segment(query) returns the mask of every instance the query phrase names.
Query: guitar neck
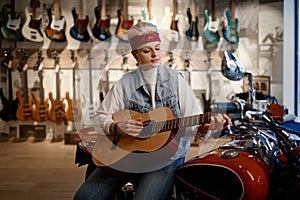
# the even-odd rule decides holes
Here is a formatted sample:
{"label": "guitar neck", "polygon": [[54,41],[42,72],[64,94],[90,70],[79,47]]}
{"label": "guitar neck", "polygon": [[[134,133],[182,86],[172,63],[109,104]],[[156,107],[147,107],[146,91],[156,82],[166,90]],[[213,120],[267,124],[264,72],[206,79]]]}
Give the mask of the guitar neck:
{"label": "guitar neck", "polygon": [[106,0],[102,0],[101,9],[101,20],[105,20],[106,16]]}
{"label": "guitar neck", "polygon": [[15,1],[13,0],[11,0],[10,14],[12,19],[15,19],[16,18],[15,5]]}
{"label": "guitar neck", "polygon": [[211,15],[212,21],[215,21],[215,0],[212,0],[211,3],[212,3],[211,6]]}
{"label": "guitar neck", "polygon": [[56,75],[56,103],[59,104],[61,96],[60,98],[60,81],[59,74],[59,70],[57,70]]}
{"label": "guitar neck", "polygon": [[90,105],[93,105],[93,99],[92,84],[92,65],[91,56],[90,54],[88,60],[89,58],[89,82],[90,80],[89,84],[91,85],[89,85],[90,99]]}
{"label": "guitar neck", "polygon": [[73,101],[75,105],[76,101],[76,88],[75,90],[76,86],[75,88],[76,83],[75,80],[76,82],[75,78],[76,74],[76,70],[74,66],[73,71],[73,81],[72,79],[73,85]]}
{"label": "guitar neck", "polygon": [[127,20],[128,20],[128,4],[127,0],[123,0],[123,5],[124,15],[124,19]]}
{"label": "guitar neck", "polygon": [[149,20],[152,20],[152,0],[148,0],[147,2],[147,6],[148,12]]}
{"label": "guitar neck", "polygon": [[196,21],[195,10],[195,0],[192,0],[191,11],[192,17],[192,21],[195,22]]}
{"label": "guitar neck", "polygon": [[27,74],[27,70],[23,70],[25,71],[22,71],[23,78],[24,90],[23,92],[25,93],[23,94],[25,103],[28,103],[28,97],[29,99],[28,92],[28,85]]}
{"label": "guitar neck", "polygon": [[173,0],[172,3],[172,21],[175,21],[176,17],[177,9],[177,5],[176,0]]}
{"label": "guitar neck", "polygon": [[83,9],[84,10],[83,0],[80,0],[79,3],[78,15],[78,19],[83,20],[81,19],[85,19],[84,13]]}
{"label": "guitar neck", "polygon": [[12,69],[10,68],[8,68],[8,82],[9,86],[8,84],[9,90],[9,100],[11,101],[13,98],[12,83]]}
{"label": "guitar neck", "polygon": [[179,128],[187,127],[197,125],[206,123],[210,121],[211,113],[209,112],[203,114],[191,116],[180,118],[172,119],[160,122],[154,122],[154,124],[152,124],[152,133],[165,132],[163,131],[173,130]]}
{"label": "guitar neck", "polygon": [[40,82],[39,88],[40,92],[40,99],[43,104],[44,100],[44,96],[43,81],[43,72],[41,69],[38,73],[39,78]]}
{"label": "guitar neck", "polygon": [[230,0],[230,9],[231,21],[234,22],[235,20],[235,0]]}
{"label": "guitar neck", "polygon": [[60,4],[59,0],[55,0],[54,3],[54,19],[56,20],[60,20],[61,16],[60,15]]}
{"label": "guitar neck", "polygon": [[36,10],[37,6],[37,0],[32,0],[32,7],[31,5],[32,9],[31,14],[32,15],[32,19],[36,20],[37,18]]}

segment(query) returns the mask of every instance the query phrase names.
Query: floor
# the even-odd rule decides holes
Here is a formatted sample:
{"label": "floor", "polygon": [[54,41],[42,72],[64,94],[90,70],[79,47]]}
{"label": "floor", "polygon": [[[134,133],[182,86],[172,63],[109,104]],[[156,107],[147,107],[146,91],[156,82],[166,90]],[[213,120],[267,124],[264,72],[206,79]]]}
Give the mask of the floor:
{"label": "floor", "polygon": [[[19,141],[14,138],[10,138],[9,140],[0,142],[1,147],[0,150],[0,200],[71,200],[75,192],[84,179],[86,166],[78,167],[74,162],[75,157],[76,145],[65,145],[63,140],[56,142],[52,142],[49,138],[42,141],[35,141],[34,138],[29,137],[26,141]],[[206,148],[211,148],[212,145],[217,145],[214,141],[213,143],[205,143],[208,145],[200,145],[204,148],[199,149],[197,145],[193,146],[187,157],[187,160],[200,152],[198,151],[206,151]]]}

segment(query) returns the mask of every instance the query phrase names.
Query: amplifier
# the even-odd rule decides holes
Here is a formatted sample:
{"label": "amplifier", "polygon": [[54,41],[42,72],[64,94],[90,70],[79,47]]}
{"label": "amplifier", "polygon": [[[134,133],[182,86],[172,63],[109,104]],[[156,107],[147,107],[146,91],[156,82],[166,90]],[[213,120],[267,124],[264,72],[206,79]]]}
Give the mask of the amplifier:
{"label": "amplifier", "polygon": [[19,125],[19,137],[22,138],[27,138],[31,136],[32,136],[37,139],[47,138],[46,137],[46,125]]}
{"label": "amplifier", "polygon": [[73,132],[68,132],[64,133],[64,144],[70,144],[74,145],[78,144],[81,140],[78,134],[78,132],[72,131]]}

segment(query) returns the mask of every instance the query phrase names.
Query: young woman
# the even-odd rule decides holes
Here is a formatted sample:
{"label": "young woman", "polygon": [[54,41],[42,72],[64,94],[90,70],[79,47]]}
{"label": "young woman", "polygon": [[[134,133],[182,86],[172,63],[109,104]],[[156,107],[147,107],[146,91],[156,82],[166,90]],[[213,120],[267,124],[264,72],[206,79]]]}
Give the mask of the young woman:
{"label": "young woman", "polygon": [[[156,26],[150,23],[143,22],[139,22],[128,31],[128,38],[132,50],[132,54],[138,63],[138,68],[123,75],[121,79],[116,82],[105,97],[95,115],[95,129],[107,135],[120,136],[119,140],[125,135],[143,140],[143,136],[142,131],[145,124],[140,117],[132,118],[117,122],[113,120],[113,114],[126,110],[131,110],[141,113],[148,113],[162,107],[170,109],[175,118],[184,117],[203,113],[199,105],[191,88],[179,72],[163,65],[161,61],[160,37]],[[159,150],[154,152],[145,153],[135,152],[131,152],[131,162],[117,165],[113,169],[123,173],[112,174],[100,167],[97,168],[79,189],[75,195],[74,199],[80,199],[84,200],[91,199],[110,199],[124,185],[128,182],[132,182],[136,186],[135,199],[142,200],[152,200],[166,199],[173,186],[174,176],[174,172],[177,166],[182,164],[190,146],[190,141],[198,131],[203,132],[207,131],[208,127],[221,130],[224,126],[224,119],[222,115],[218,115],[211,119],[211,124],[181,128],[177,131],[181,134],[176,134],[177,148],[173,153],[164,155],[164,151]],[[154,118],[166,114],[164,112],[153,114]],[[128,165],[133,168],[127,168]]]}

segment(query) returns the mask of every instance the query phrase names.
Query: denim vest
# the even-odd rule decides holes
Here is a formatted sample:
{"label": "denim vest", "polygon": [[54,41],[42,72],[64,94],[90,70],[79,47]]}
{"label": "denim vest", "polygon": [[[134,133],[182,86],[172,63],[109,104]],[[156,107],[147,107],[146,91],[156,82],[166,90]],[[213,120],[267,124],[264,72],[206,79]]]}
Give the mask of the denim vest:
{"label": "denim vest", "polygon": [[[134,110],[141,113],[146,113],[154,109],[153,108],[150,93],[147,88],[140,68],[139,68],[124,75],[122,79],[123,91],[124,95],[125,109]],[[155,107],[169,107],[173,112],[174,116],[178,118],[182,116],[180,110],[178,95],[178,78],[179,72],[166,67],[162,64],[158,66],[157,81],[155,91]]]}

